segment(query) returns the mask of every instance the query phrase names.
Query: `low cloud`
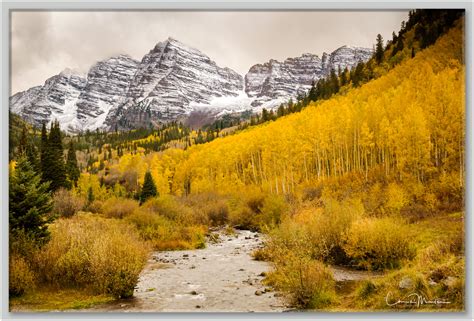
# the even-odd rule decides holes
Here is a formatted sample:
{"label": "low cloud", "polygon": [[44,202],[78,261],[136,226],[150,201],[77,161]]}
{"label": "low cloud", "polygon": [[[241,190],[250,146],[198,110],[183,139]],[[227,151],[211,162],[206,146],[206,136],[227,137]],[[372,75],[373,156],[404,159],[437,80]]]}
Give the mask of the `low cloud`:
{"label": "low cloud", "polygon": [[407,20],[408,11],[388,11],[380,12],[340,11],[244,12],[154,11],[114,12],[92,11],[41,11],[33,12],[17,11],[12,13],[11,38],[12,93],[28,89],[33,86],[43,84],[45,80],[66,68],[71,68],[86,72],[95,62],[117,54],[128,54],[138,60],[158,43],[171,36],[202,51],[219,65],[231,68],[242,74],[246,73],[253,64],[262,63],[271,59],[281,60],[308,52],[320,55],[324,52],[330,52],[343,45],[350,45],[372,47],[377,34],[381,33],[384,39],[390,39],[392,31],[398,31],[402,20]]}

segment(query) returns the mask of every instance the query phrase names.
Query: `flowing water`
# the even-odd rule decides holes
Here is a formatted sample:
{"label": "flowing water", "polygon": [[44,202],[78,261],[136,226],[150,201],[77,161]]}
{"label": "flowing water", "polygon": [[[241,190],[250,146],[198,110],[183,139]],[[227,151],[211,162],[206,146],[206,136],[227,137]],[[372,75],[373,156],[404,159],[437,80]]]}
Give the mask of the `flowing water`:
{"label": "flowing water", "polygon": [[[264,274],[270,270],[270,265],[266,262],[252,260],[251,252],[263,245],[263,238],[261,234],[248,231],[238,231],[233,235],[227,235],[221,231],[212,234],[216,237],[213,242],[209,241],[205,249],[182,251],[158,251],[153,253],[141,274],[132,299],[122,300],[81,311],[88,312],[279,312],[292,310],[286,303],[281,294],[262,284]],[[336,291],[342,295],[352,292],[360,281],[380,277],[381,273],[354,270],[336,266],[331,266],[336,285]]]}
{"label": "flowing water", "polygon": [[208,243],[205,249],[182,251],[164,251],[154,252],[141,275],[135,291],[133,299],[120,301],[86,310],[90,312],[201,312],[277,312],[287,310],[282,296],[261,283],[264,273],[269,271],[270,265],[265,262],[252,260],[251,252],[262,245],[263,240],[260,234],[247,231],[237,231],[235,235],[226,235],[221,232],[216,234],[220,238],[214,243]]}

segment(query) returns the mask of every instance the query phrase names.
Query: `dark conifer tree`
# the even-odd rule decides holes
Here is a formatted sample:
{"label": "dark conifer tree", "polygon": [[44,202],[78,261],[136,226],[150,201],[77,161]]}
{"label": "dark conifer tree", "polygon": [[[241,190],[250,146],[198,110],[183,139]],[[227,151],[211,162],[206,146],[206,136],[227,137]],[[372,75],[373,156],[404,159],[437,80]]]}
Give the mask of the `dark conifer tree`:
{"label": "dark conifer tree", "polygon": [[25,124],[22,127],[22,131],[20,137],[18,147],[18,156],[23,155],[26,153],[28,142],[28,130]]}
{"label": "dark conifer tree", "polygon": [[95,198],[92,187],[90,185],[87,192],[87,205],[93,204],[92,203],[95,199]]}
{"label": "dark conifer tree", "polygon": [[41,244],[45,243],[50,236],[46,225],[53,220],[47,215],[51,212],[52,206],[51,196],[48,190],[50,183],[42,183],[40,175],[35,173],[31,165],[25,156],[21,156],[18,160],[15,169],[10,177],[9,184],[9,225],[12,236],[21,233],[25,234]]}
{"label": "dark conifer tree", "polygon": [[384,50],[383,39],[381,35],[379,34],[378,33],[376,40],[375,61],[376,59],[377,64],[379,64],[383,61],[384,55]]}
{"label": "dark conifer tree", "polygon": [[42,180],[44,182],[48,181],[47,172],[48,174],[48,168],[50,168],[50,163],[49,144],[48,137],[46,129],[46,125],[44,122],[42,125],[41,137],[40,154],[40,162],[41,166]]}
{"label": "dark conifer tree", "polygon": [[147,171],[145,175],[144,181],[140,195],[140,202],[141,204],[145,202],[148,198],[154,197],[158,195],[157,189],[150,171]]}
{"label": "dark conifer tree", "polygon": [[77,186],[77,182],[80,176],[80,171],[78,167],[76,153],[75,147],[73,141],[71,140],[69,144],[69,147],[67,155],[66,166],[67,175],[70,182]]}
{"label": "dark conifer tree", "polygon": [[59,122],[57,121],[51,124],[51,128],[44,153],[44,162],[42,158],[42,167],[43,181],[51,181],[50,188],[53,192],[54,191],[61,187],[70,188],[70,184],[67,179],[65,166],[63,152]]}

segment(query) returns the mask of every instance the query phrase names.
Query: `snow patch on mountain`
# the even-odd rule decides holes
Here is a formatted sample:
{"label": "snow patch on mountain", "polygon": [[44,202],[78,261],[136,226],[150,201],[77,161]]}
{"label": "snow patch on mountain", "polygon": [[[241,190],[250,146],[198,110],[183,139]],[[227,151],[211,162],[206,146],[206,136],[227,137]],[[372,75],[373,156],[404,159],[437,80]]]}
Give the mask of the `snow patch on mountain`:
{"label": "snow patch on mountain", "polygon": [[44,85],[33,87],[10,97],[10,110],[37,126],[58,119],[63,129],[69,132],[78,132],[87,130],[120,128],[125,129],[135,128],[184,118],[196,111],[208,113],[216,117],[231,113],[238,113],[250,110],[254,113],[260,112],[263,108],[274,109],[291,99],[296,100],[298,95],[308,92],[312,84],[330,73],[331,69],[351,68],[361,61],[367,61],[373,54],[372,49],[344,46],[339,48],[330,54],[323,53],[322,57],[309,53],[293,58],[288,58],[282,62],[272,59],[265,63],[252,66],[244,78],[231,69],[219,66],[206,55],[197,49],[188,46],[173,38],[169,38],[159,43],[138,61],[126,55],[111,57],[94,64],[85,75],[75,70],[67,69],[45,81]]}
{"label": "snow patch on mountain", "polygon": [[198,103],[194,102],[190,103],[191,110],[200,111],[206,111],[215,115],[215,116],[219,116],[232,113],[237,113],[242,112],[253,109],[251,103],[255,100],[248,96],[244,91],[240,91],[237,96],[230,96],[216,97],[211,100],[208,104],[202,103]]}

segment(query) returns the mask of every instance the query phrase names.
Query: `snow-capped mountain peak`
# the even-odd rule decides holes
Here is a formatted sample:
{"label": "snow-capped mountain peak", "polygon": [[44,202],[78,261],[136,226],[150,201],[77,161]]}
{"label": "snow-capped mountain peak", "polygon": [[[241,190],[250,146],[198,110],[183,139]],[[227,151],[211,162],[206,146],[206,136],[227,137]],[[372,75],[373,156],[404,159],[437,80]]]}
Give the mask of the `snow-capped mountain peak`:
{"label": "snow-capped mountain peak", "polygon": [[43,85],[34,87],[9,97],[11,111],[20,115],[25,119],[37,125],[58,119],[63,129],[70,132],[112,128],[134,128],[184,118],[194,110],[208,111],[214,115],[249,110],[258,111],[264,108],[272,108],[308,90],[313,82],[328,74],[333,69],[354,67],[359,61],[367,61],[372,55],[372,50],[358,47],[342,46],[330,54],[324,53],[320,56],[310,53],[303,53],[300,57],[288,58],[282,62],[272,59],[265,63],[253,65],[245,76],[245,87],[243,77],[230,68],[218,66],[211,58],[197,49],[187,45],[172,37],[168,37],[165,41],[158,42],[139,62],[126,54],[120,54],[95,63],[85,74],[79,71],[67,68],[58,74],[47,79]]}

